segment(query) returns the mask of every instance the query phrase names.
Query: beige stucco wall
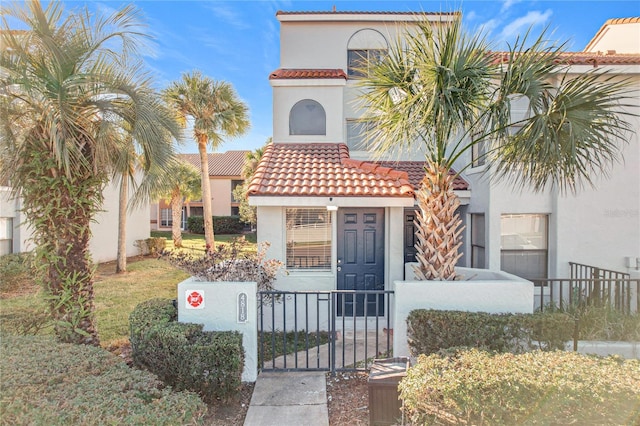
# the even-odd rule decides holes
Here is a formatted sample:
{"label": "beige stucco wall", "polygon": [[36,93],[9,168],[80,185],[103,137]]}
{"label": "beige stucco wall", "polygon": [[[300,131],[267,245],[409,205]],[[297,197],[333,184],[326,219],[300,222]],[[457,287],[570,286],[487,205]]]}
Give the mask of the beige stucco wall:
{"label": "beige stucco wall", "polygon": [[618,53],[640,53],[640,21],[633,23],[623,23],[607,25],[596,34],[594,38],[584,50],[591,52],[599,52],[606,53],[612,50]]}

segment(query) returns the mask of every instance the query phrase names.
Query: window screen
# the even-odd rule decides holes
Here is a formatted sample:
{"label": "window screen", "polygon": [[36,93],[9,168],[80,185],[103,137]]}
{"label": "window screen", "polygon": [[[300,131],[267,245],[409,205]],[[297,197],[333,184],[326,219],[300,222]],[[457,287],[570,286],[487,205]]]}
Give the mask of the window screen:
{"label": "window screen", "polygon": [[316,208],[287,208],[286,213],[286,265],[287,269],[329,270],[331,266],[331,215],[326,209]]}

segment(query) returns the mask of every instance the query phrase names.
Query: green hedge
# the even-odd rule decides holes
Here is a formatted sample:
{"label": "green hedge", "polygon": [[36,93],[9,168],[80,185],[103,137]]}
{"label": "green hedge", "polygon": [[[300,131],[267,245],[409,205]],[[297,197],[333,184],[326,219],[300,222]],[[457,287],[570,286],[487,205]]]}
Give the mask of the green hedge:
{"label": "green hedge", "polygon": [[640,422],[640,363],[637,359],[624,361],[615,357],[605,358],[591,357],[565,351],[547,352],[536,351],[522,354],[492,354],[475,349],[468,351],[458,351],[454,356],[421,355],[398,386],[408,424],[485,424],[489,425],[550,424],[636,425]]}
{"label": "green hedge", "polygon": [[173,302],[169,300],[156,299],[141,304],[135,308],[130,317],[133,358],[136,365],[147,368],[158,376],[161,380],[179,390],[185,389],[198,392],[208,403],[218,398],[227,399],[236,393],[241,385],[241,376],[244,364],[244,350],[242,346],[242,335],[237,332],[204,332],[201,324],[180,323],[175,321]]}
{"label": "green hedge", "polygon": [[495,314],[455,311],[444,311],[420,309],[411,311],[407,319],[407,334],[410,348],[413,354],[430,354],[450,348],[472,347],[501,352],[511,352],[518,353],[537,348],[545,350],[564,349],[566,342],[572,339],[574,324],[572,317],[565,313],[507,314]]}
{"label": "green hedge", "polygon": [[158,425],[185,425],[202,424],[208,408],[196,394],[189,392],[174,392],[150,373],[128,367],[120,358],[102,349],[90,346],[57,343],[51,337],[33,336],[3,336],[1,342],[0,370],[2,374],[0,385],[0,424],[5,425],[135,425],[149,424]]}
{"label": "green hedge", "polygon": [[[244,228],[244,224],[237,215],[232,216],[213,216],[213,228],[214,234],[238,234],[242,232]],[[204,234],[204,218],[201,216],[192,216],[187,219],[187,228],[191,233]]]}

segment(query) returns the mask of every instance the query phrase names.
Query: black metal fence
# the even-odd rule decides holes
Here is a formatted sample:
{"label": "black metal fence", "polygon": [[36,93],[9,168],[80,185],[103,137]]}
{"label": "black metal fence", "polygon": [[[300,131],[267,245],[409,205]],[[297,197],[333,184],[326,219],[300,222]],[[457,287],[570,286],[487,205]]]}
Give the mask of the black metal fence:
{"label": "black metal fence", "polygon": [[392,325],[389,307],[392,307],[393,291],[369,291],[336,290],[332,291],[259,291],[258,349],[259,365],[260,370],[283,371],[346,371],[367,370],[375,358],[388,357],[392,356]]}
{"label": "black metal fence", "polygon": [[537,289],[536,301],[542,311],[552,305],[563,309],[575,306],[607,306],[625,313],[637,312],[640,305],[640,279],[622,278],[611,278],[607,276],[607,278],[582,278],[560,279],[537,279],[532,281]]}

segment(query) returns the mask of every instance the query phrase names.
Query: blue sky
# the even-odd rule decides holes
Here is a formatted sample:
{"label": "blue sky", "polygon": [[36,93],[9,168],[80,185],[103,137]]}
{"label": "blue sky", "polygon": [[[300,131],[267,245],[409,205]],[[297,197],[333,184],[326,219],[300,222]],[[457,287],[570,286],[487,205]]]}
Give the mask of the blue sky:
{"label": "blue sky", "polygon": [[[272,132],[272,94],[268,79],[269,73],[279,67],[279,23],[275,17],[276,11],[330,11],[335,4],[337,11],[423,11],[434,12],[462,9],[464,24],[470,29],[484,27],[495,42],[509,42],[532,26],[537,30],[547,26],[555,30],[554,38],[561,41],[569,40],[570,50],[581,51],[608,18],[640,17],[640,3],[636,0],[608,1],[583,0],[543,1],[503,0],[463,1],[275,1],[242,0],[230,1],[174,1],[145,0],[133,2],[142,10],[150,32],[155,38],[154,46],[146,53],[146,61],[156,75],[158,88],[163,88],[182,74],[196,69],[213,78],[230,82],[249,107],[252,127],[245,137],[228,140],[218,150],[254,149],[263,145]],[[112,0],[90,3],[92,8],[116,9],[131,2]],[[197,152],[196,143],[190,139],[180,148],[180,152]],[[83,1],[64,1],[69,8],[85,5]]]}

